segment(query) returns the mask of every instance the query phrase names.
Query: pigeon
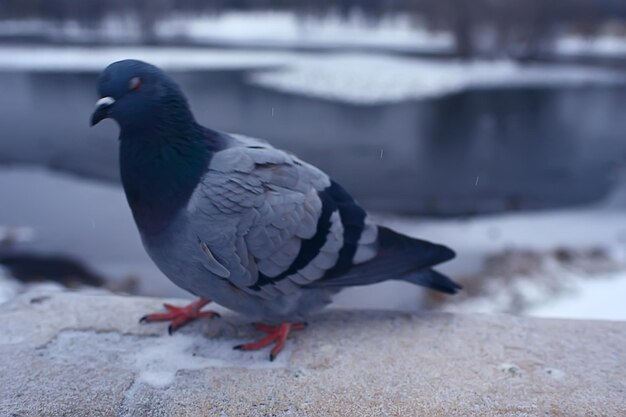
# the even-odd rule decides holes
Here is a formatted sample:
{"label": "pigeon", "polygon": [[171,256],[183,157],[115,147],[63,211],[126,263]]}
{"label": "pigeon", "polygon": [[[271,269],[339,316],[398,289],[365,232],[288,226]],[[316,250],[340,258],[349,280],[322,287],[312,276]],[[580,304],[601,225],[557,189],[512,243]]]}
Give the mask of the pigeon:
{"label": "pigeon", "polygon": [[409,237],[377,224],[344,188],[319,169],[290,153],[273,147],[266,141],[206,128],[197,122],[179,85],[159,67],[141,61],[128,59],[110,64],[99,76],[97,87],[100,98],[91,117],[92,126],[107,118],[113,119],[120,127],[119,161],[123,188],[146,251],[161,271],[173,282],[200,299],[184,307],[165,305],[167,311],[143,316],[142,321],[170,321],[170,333],[189,321],[202,317],[217,317],[216,313],[201,309],[211,301],[250,318],[258,330],[267,334],[262,339],[234,347],[244,351],[260,349],[273,344],[269,358],[273,361],[283,347],[290,332],[304,328],[307,317],[330,303],[333,295],[348,287],[373,284],[388,280],[400,280],[450,294],[456,293],[462,287],[431,267],[454,258],[454,251],[445,246]]}

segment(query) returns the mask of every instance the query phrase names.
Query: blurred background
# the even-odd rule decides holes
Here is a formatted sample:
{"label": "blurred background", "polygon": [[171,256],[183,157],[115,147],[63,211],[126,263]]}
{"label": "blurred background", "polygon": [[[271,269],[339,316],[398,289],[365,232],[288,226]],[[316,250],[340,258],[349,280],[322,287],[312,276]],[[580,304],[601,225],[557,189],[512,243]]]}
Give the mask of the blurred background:
{"label": "blurred background", "polygon": [[112,61],[128,58],[143,59],[167,69],[182,85],[200,122],[212,128],[264,138],[324,169],[341,183],[383,223],[405,233],[444,243],[456,249],[459,258],[441,268],[467,287],[458,297],[443,297],[397,281],[346,291],[337,298],[337,307],[415,310],[425,308],[451,311],[525,314],[550,317],[626,319],[626,174],[626,3],[622,0],[208,0],[2,0],[0,10],[0,303],[33,286],[82,288],[96,286],[121,293],[190,297],[164,278],[145,255],[119,183],[117,160],[117,126],[110,120],[90,130],[88,120],[96,99],[95,83],[98,73]]}

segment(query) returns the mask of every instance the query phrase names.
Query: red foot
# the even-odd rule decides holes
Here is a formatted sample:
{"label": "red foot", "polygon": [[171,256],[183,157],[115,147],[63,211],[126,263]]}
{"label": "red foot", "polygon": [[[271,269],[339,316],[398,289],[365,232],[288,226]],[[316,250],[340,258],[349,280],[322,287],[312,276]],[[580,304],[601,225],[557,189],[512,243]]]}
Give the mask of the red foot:
{"label": "red foot", "polygon": [[275,344],[270,353],[270,361],[272,361],[276,358],[278,354],[283,348],[290,331],[295,330],[301,330],[306,327],[306,323],[283,323],[277,326],[273,326],[261,324],[255,324],[255,329],[268,333],[268,335],[256,342],[239,345],[234,347],[234,349],[247,351],[252,350],[258,350],[275,342]]}
{"label": "red foot", "polygon": [[163,305],[168,311],[164,313],[155,313],[144,316],[140,319],[140,323],[156,321],[166,321],[171,320],[171,324],[168,328],[168,333],[171,334],[176,330],[189,322],[199,318],[205,317],[212,318],[221,316],[217,313],[212,311],[200,311],[202,307],[203,307],[212,301],[210,300],[202,298],[184,307],[177,307],[167,303]]}

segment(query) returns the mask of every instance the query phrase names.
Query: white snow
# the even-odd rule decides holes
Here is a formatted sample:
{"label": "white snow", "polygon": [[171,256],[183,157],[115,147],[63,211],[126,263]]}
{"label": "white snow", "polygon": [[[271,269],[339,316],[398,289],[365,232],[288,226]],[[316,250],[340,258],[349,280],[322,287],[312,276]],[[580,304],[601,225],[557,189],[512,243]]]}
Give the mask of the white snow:
{"label": "white snow", "polygon": [[[438,268],[452,276],[467,276],[480,277],[487,280],[484,295],[456,302],[453,298],[443,306],[444,310],[471,313],[498,313],[509,312],[514,304],[522,302],[521,313],[544,317],[626,320],[626,306],[623,302],[626,286],[626,208],[625,190],[620,188],[603,202],[586,207],[525,213],[512,213],[474,217],[467,220],[420,220],[385,217],[379,220],[396,230],[428,240],[443,242],[457,251],[457,259]],[[536,268],[530,268],[526,275],[518,270],[509,271],[514,279],[505,281],[503,276],[489,275],[491,271],[483,271],[487,257],[507,250],[514,253],[528,251],[544,256],[539,259],[540,265]],[[600,261],[586,269],[583,259],[582,265],[558,264],[550,253],[563,249],[570,251],[603,250],[609,258],[606,262]]]}
{"label": "white snow", "polygon": [[392,56],[370,53],[308,53],[247,50],[223,50],[212,48],[120,47],[104,47],[98,48],[41,46],[29,47],[0,45],[0,71],[80,71],[99,72],[110,63],[122,59],[132,58],[147,61],[169,70],[222,70],[245,69],[252,71],[247,81],[253,84],[289,93],[363,105],[377,104],[435,97],[474,88],[508,88],[518,86],[548,86],[579,85],[589,83],[624,83],[626,78],[622,73],[612,71],[573,66],[551,65],[522,65],[507,61],[476,61],[434,60]]}
{"label": "white snow", "polygon": [[[51,282],[36,282],[25,284],[12,277],[7,269],[0,265],[0,304],[11,300],[16,296],[25,292],[28,292],[34,295],[37,294],[45,294],[45,295],[57,292],[65,291],[68,290],[59,283]],[[104,293],[104,291],[95,289],[89,290],[85,290],[81,289],[81,292],[88,293]]]}
{"label": "white snow", "polygon": [[[305,18],[286,11],[242,12],[233,11],[212,15],[173,15],[155,25],[154,36],[158,39],[166,41],[180,38],[198,43],[202,42],[230,46],[240,46],[253,47],[257,46],[286,48],[303,47],[331,49],[338,48],[350,48],[381,49],[408,52],[445,52],[454,48],[454,40],[450,33],[430,31],[423,23],[418,23],[406,15],[390,15],[374,22],[355,12],[346,18],[332,15]],[[61,41],[88,42],[98,41],[119,42],[141,42],[142,33],[138,22],[129,16],[107,16],[98,24],[90,26],[81,25],[73,21],[55,22],[36,19],[0,21],[0,36],[35,36]]]}
{"label": "white snow", "polygon": [[626,293],[626,272],[615,273],[578,281],[572,291],[564,297],[553,298],[531,308],[525,314],[532,316],[557,318],[615,320],[626,321],[626,306],[624,306],[624,297]]}
{"label": "white snow", "polygon": [[594,37],[568,36],[558,39],[555,46],[555,52],[560,55],[569,56],[611,57],[626,57],[626,36],[613,36],[605,35]]}
{"label": "white snow", "polygon": [[146,61],[170,70],[230,69],[263,68],[285,65],[294,54],[278,52],[240,51],[230,51],[211,48],[153,47],[116,47],[38,46],[2,45],[0,49],[0,71],[76,71],[99,72],[110,63],[118,60],[132,58]]}
{"label": "white snow", "polygon": [[619,252],[626,251],[626,210],[608,209],[601,207],[582,208],[488,215],[465,219],[437,220],[421,220],[386,217],[382,219],[386,224],[405,233],[446,242],[458,249],[459,254],[491,253],[504,248],[529,248],[545,251],[559,247],[580,248],[597,247],[607,247]]}
{"label": "white snow", "polygon": [[423,24],[418,25],[407,15],[398,15],[386,16],[376,22],[368,21],[362,14],[354,13],[346,19],[335,15],[304,18],[287,11],[268,11],[264,12],[229,12],[216,15],[209,15],[193,17],[184,15],[170,18],[157,25],[156,32],[161,39],[184,37],[192,40],[240,46],[290,47],[335,48],[372,48],[399,51],[442,52],[452,50],[454,46],[454,40],[450,33],[429,31]]}
{"label": "white snow", "polygon": [[[185,14],[171,15],[155,24],[153,36],[160,41],[181,40],[222,46],[278,48],[304,48],[332,50],[350,49],[439,54],[453,52],[457,46],[451,31],[436,30],[425,21],[403,14],[386,15],[377,20],[367,19],[362,13],[355,11],[344,17],[334,14],[312,17],[299,16],[292,12],[269,10],[265,11],[231,11],[218,14],[195,15]],[[41,37],[58,41],[87,42],[136,43],[142,40],[141,25],[131,15],[121,16],[108,15],[103,17],[99,23],[87,26],[74,21],[55,22],[40,19],[0,20],[0,37],[22,36]],[[561,56],[626,57],[626,38],[609,32],[591,36],[568,34],[559,36],[554,43],[553,52]]]}
{"label": "white snow", "polygon": [[123,42],[136,42],[141,40],[141,35],[140,28],[136,20],[129,17],[108,16],[103,18],[100,24],[88,26],[82,25],[75,21],[56,22],[42,19],[8,20],[0,21],[0,36],[22,36],[41,37],[52,40],[61,41],[92,42],[96,41]]}
{"label": "white snow", "polygon": [[6,269],[0,265],[0,304],[1,304],[11,299],[21,292],[24,286],[16,280],[11,277]]}
{"label": "white snow", "polygon": [[478,61],[434,60],[353,53],[349,54],[316,55],[301,55],[298,59],[282,69],[257,73],[250,78],[254,83],[285,92],[357,104],[377,104],[441,96],[469,89],[482,88],[509,88],[519,86],[550,86],[579,85],[589,83],[613,83],[626,81],[625,75],[615,72],[581,67],[558,65],[522,65],[509,61]]}
{"label": "white snow", "polygon": [[134,353],[131,362],[139,374],[138,381],[160,388],[165,387],[172,383],[177,371],[184,370],[204,369],[208,367],[234,367],[254,369],[275,368],[282,368],[286,366],[293,350],[292,343],[286,344],[284,349],[273,362],[267,361],[267,352],[263,350],[246,352],[232,350],[233,339],[206,338],[200,335],[192,336],[175,332],[171,337],[161,338],[158,344],[144,344],[142,349]]}

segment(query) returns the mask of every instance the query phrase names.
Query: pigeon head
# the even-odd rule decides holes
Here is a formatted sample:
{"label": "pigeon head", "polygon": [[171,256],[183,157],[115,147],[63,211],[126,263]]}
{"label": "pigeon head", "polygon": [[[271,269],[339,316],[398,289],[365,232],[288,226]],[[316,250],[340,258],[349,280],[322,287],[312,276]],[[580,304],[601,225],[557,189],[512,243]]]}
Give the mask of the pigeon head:
{"label": "pigeon head", "polygon": [[101,98],[96,103],[96,107],[91,118],[92,126],[107,118],[111,118],[117,122],[122,130],[122,138],[125,132],[139,133],[155,129],[165,129],[169,126],[174,130],[185,124],[193,124],[194,120],[185,97],[176,82],[168,75],[156,66],[137,60],[122,60],[111,64],[103,71],[98,80],[98,91]]}

